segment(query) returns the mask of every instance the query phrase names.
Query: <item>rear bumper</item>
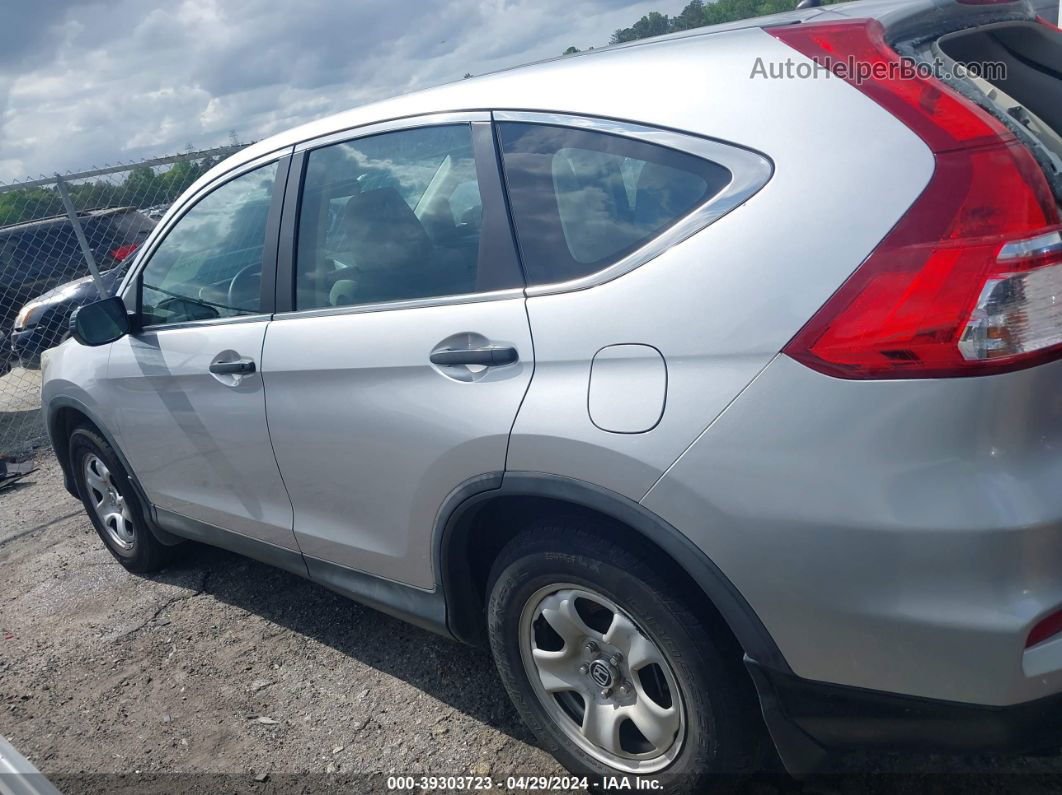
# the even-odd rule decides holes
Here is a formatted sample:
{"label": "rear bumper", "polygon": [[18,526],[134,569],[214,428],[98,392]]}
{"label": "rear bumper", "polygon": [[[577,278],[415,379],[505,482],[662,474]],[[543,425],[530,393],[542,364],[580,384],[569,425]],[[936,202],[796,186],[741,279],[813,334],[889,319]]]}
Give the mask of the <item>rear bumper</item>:
{"label": "rear bumper", "polygon": [[761,620],[793,674],[802,679],[947,702],[1006,707],[1030,703],[1062,692],[1062,636],[1025,649],[1031,628],[1062,605],[1062,362],[990,377],[891,381],[845,381],[824,376],[780,355],[683,455],[645,498],[642,504],[685,533],[723,572]]}
{"label": "rear bumper", "polygon": [[1015,705],[1003,707],[950,702],[816,682],[772,670],[747,657],[745,661],[759,695],[764,718],[787,769],[796,776],[814,772],[829,752],[860,749],[959,753],[994,752],[1031,752],[1062,746],[1062,693]]}

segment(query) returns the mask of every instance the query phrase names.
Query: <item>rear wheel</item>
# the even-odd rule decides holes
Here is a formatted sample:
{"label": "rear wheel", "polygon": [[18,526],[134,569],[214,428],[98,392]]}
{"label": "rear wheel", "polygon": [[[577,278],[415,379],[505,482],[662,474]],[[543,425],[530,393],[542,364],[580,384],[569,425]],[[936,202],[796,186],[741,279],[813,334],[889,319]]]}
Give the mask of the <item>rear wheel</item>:
{"label": "rear wheel", "polygon": [[720,629],[710,617],[700,616],[664,574],[643,557],[609,541],[608,528],[588,528],[584,519],[573,518],[566,522],[545,521],[514,540],[501,553],[492,572],[487,619],[491,644],[504,684],[522,715],[547,750],[574,773],[599,781],[608,776],[659,779],[669,791],[702,791],[709,783],[733,782],[735,774],[749,773],[761,756],[765,734],[748,678],[736,647],[718,643]]}
{"label": "rear wheel", "polygon": [[128,475],[111,446],[93,429],[83,426],[72,432],[69,444],[72,470],[79,494],[95,529],[112,555],[129,570],[135,572],[147,572],[159,569],[171,559],[172,549],[161,544],[152,534],[148,528]]}

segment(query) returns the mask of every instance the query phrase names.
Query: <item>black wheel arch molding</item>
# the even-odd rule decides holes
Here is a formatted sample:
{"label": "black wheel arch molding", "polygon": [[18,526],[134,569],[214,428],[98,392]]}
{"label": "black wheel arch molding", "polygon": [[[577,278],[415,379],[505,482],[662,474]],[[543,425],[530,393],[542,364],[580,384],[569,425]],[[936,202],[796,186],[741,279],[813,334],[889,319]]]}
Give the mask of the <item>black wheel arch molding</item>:
{"label": "black wheel arch molding", "polygon": [[68,436],[75,426],[65,427],[61,420],[63,410],[71,410],[83,416],[108,443],[127,474],[143,513],[149,530],[161,543],[170,546],[180,543],[182,539],[172,535],[158,526],[156,511],[124,453],[112,433],[96,413],[81,401],[66,395],[49,400],[46,411],[46,430],[63,473],[65,489],[74,497],[80,499],[69,459]]}
{"label": "black wheel arch molding", "polygon": [[433,551],[437,586],[444,594],[450,633],[463,642],[481,645],[482,608],[469,586],[471,573],[466,554],[468,535],[481,510],[495,501],[509,497],[547,498],[594,512],[628,527],[665,554],[691,578],[715,607],[747,655],[766,668],[788,674],[792,671],[770,634],[750,605],[715,563],[679,530],[635,501],[592,483],[568,477],[539,472],[508,471],[483,474],[465,481],[448,495],[437,514],[433,531]]}

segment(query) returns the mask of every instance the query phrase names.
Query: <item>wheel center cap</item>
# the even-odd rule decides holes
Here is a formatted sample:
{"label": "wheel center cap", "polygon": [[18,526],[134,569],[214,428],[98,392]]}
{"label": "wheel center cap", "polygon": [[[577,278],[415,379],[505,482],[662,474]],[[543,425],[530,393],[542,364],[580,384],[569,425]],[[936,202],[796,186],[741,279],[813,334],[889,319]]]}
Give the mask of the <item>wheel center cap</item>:
{"label": "wheel center cap", "polygon": [[605,661],[598,659],[590,663],[588,669],[588,675],[596,685],[602,688],[607,689],[611,687],[614,679],[612,667]]}

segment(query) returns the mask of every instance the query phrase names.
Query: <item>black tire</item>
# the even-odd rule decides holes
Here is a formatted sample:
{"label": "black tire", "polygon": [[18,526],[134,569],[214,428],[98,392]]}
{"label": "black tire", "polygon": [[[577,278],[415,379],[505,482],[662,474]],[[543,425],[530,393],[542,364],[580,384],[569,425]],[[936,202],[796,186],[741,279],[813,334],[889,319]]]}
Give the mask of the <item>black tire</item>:
{"label": "black tire", "polygon": [[[163,567],[172,559],[173,548],[161,544],[148,528],[141,505],[127,473],[113,449],[95,430],[86,425],[74,429],[69,441],[70,464],[79,495],[96,531],[112,555],[129,571],[139,573],[153,572]],[[95,507],[93,490],[88,483],[85,466],[91,455],[105,464],[117,494],[124,498],[130,518],[122,530],[131,534],[128,546],[123,546],[105,526]]]}
{"label": "black tire", "polygon": [[670,661],[673,679],[680,689],[686,715],[685,739],[667,767],[640,777],[657,780],[665,792],[699,792],[725,790],[767,765],[767,737],[751,681],[741,662],[741,652],[718,624],[719,620],[694,607],[650,556],[614,542],[617,529],[582,516],[538,521],[502,549],[490,573],[487,615],[490,644],[502,681],[522,717],[546,750],[575,775],[588,777],[592,786],[599,787],[604,777],[626,776],[635,790],[638,775],[626,773],[587,753],[559,726],[564,717],[547,711],[531,682],[521,655],[520,621],[527,601],[556,582],[587,587],[606,597],[622,610]]}

